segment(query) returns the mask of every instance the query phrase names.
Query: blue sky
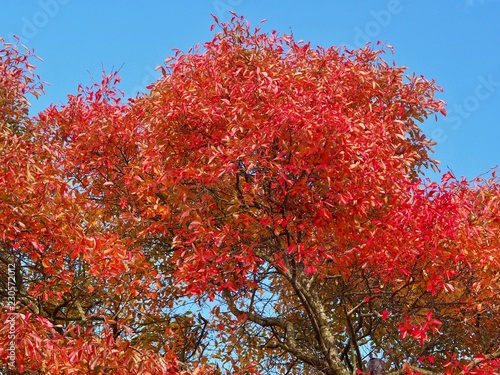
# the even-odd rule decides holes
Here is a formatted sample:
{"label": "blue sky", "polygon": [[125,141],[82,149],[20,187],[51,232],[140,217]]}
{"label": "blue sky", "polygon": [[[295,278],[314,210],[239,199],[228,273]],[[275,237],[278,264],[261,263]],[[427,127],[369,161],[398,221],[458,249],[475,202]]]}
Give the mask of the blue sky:
{"label": "blue sky", "polygon": [[86,86],[100,79],[102,69],[109,71],[120,68],[121,88],[129,97],[142,90],[160,75],[154,69],[177,48],[186,51],[192,46],[212,39],[212,13],[222,20],[229,20],[231,11],[245,16],[255,27],[262,18],[267,20],[262,29],[269,31],[274,29],[282,33],[293,33],[295,37],[325,47],[333,45],[363,46],[367,41],[388,43],[394,47],[395,55],[386,57],[414,72],[435,79],[445,91],[438,96],[448,103],[448,117],[426,122],[423,127],[427,135],[437,141],[435,157],[440,161],[444,172],[448,165],[456,175],[471,178],[484,173],[500,162],[500,45],[500,0],[346,0],[342,1],[244,0],[169,1],[165,0],[2,0],[0,4],[0,35],[10,42],[15,34],[45,62],[37,62],[42,80],[48,83],[45,96],[32,102],[34,112],[43,109],[50,103],[64,103],[67,94],[75,93],[79,83]]}

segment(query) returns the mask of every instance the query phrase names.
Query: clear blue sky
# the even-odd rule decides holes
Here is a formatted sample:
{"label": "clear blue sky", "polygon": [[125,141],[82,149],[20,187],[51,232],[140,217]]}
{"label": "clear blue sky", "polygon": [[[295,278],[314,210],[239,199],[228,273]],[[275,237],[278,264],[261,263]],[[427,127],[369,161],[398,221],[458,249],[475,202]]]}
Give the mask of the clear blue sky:
{"label": "clear blue sky", "polygon": [[435,80],[445,91],[439,97],[448,103],[448,117],[430,121],[423,126],[427,134],[438,142],[435,157],[441,161],[444,171],[448,165],[458,176],[474,177],[485,172],[500,162],[500,0],[355,0],[333,1],[209,0],[187,1],[149,0],[0,0],[0,35],[9,40],[16,34],[45,61],[39,65],[38,73],[48,84],[45,96],[32,103],[34,112],[44,108],[50,103],[64,103],[67,94],[75,93],[79,82],[86,86],[99,79],[103,68],[108,72],[121,67],[121,89],[130,97],[160,76],[154,69],[177,48],[185,51],[212,38],[209,28],[213,22],[210,13],[223,20],[229,20],[231,10],[246,17],[255,27],[261,19],[267,19],[263,29],[295,34],[295,38],[326,47],[336,45],[362,46],[368,41],[381,41],[394,46],[395,56],[388,58],[416,73]]}

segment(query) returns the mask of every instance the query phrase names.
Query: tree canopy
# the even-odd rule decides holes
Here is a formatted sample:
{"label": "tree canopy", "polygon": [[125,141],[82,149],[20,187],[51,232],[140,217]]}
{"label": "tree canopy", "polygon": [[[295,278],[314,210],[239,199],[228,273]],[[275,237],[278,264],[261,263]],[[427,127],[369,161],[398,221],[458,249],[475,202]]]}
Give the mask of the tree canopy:
{"label": "tree canopy", "polygon": [[28,95],[42,95],[43,87],[32,66],[33,52],[2,41],[0,55],[0,271],[2,318],[0,333],[0,370],[29,374],[279,374],[344,375],[365,372],[372,352],[384,360],[386,374],[495,374],[500,369],[500,184],[495,174],[469,181],[446,172],[439,183],[424,179],[424,171],[438,164],[429,155],[434,144],[421,130],[418,123],[439,113],[446,113],[434,81],[405,73],[407,69],[382,59],[391,47],[351,49],[313,47],[290,36],[253,30],[242,17],[235,16],[229,23],[218,23],[213,40],[185,53],[178,51],[161,66],[162,76],[138,97],[126,101],[118,88],[118,73],[104,74],[101,82],[68,96],[66,104],[50,107],[30,117]]}

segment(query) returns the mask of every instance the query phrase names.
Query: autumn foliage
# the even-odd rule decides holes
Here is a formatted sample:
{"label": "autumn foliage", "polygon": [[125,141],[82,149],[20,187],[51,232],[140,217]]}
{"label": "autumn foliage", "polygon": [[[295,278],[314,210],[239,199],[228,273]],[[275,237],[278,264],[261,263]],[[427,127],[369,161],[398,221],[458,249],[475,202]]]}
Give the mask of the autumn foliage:
{"label": "autumn foliage", "polygon": [[[404,69],[381,58],[391,48],[351,50],[314,48],[289,36],[252,30],[242,18],[235,16],[231,22],[220,24],[213,40],[185,54],[178,51],[161,66],[162,77],[148,87],[148,92],[126,102],[117,88],[118,74],[104,75],[102,82],[68,96],[66,105],[52,106],[31,118],[28,113],[28,94],[41,95],[42,86],[31,65],[32,53],[4,43],[0,55],[0,273],[4,308],[0,333],[0,357],[8,369],[11,322],[15,318],[16,361],[11,373],[42,374],[252,374],[348,374],[365,371],[369,353],[374,351],[386,362],[387,373],[457,374],[495,374],[500,368],[500,184],[493,171],[491,178],[461,179],[447,171],[439,183],[423,179],[424,169],[437,166],[429,155],[433,145],[417,125],[434,114],[445,114],[444,103],[433,96],[439,87],[420,76],[407,76]],[[15,310],[8,297],[9,283],[15,283]]]}

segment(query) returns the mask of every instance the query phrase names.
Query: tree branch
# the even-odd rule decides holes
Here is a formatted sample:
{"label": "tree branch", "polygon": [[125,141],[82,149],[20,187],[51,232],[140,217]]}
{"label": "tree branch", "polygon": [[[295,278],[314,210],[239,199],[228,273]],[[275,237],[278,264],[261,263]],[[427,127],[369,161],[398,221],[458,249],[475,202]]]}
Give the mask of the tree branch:
{"label": "tree branch", "polygon": [[[497,351],[497,352],[490,354],[485,355],[480,358],[477,358],[469,362],[470,363],[466,366],[468,371],[472,369],[481,363],[487,360],[498,358],[500,358],[500,351]],[[465,370],[460,373],[461,374],[465,374]]]}

